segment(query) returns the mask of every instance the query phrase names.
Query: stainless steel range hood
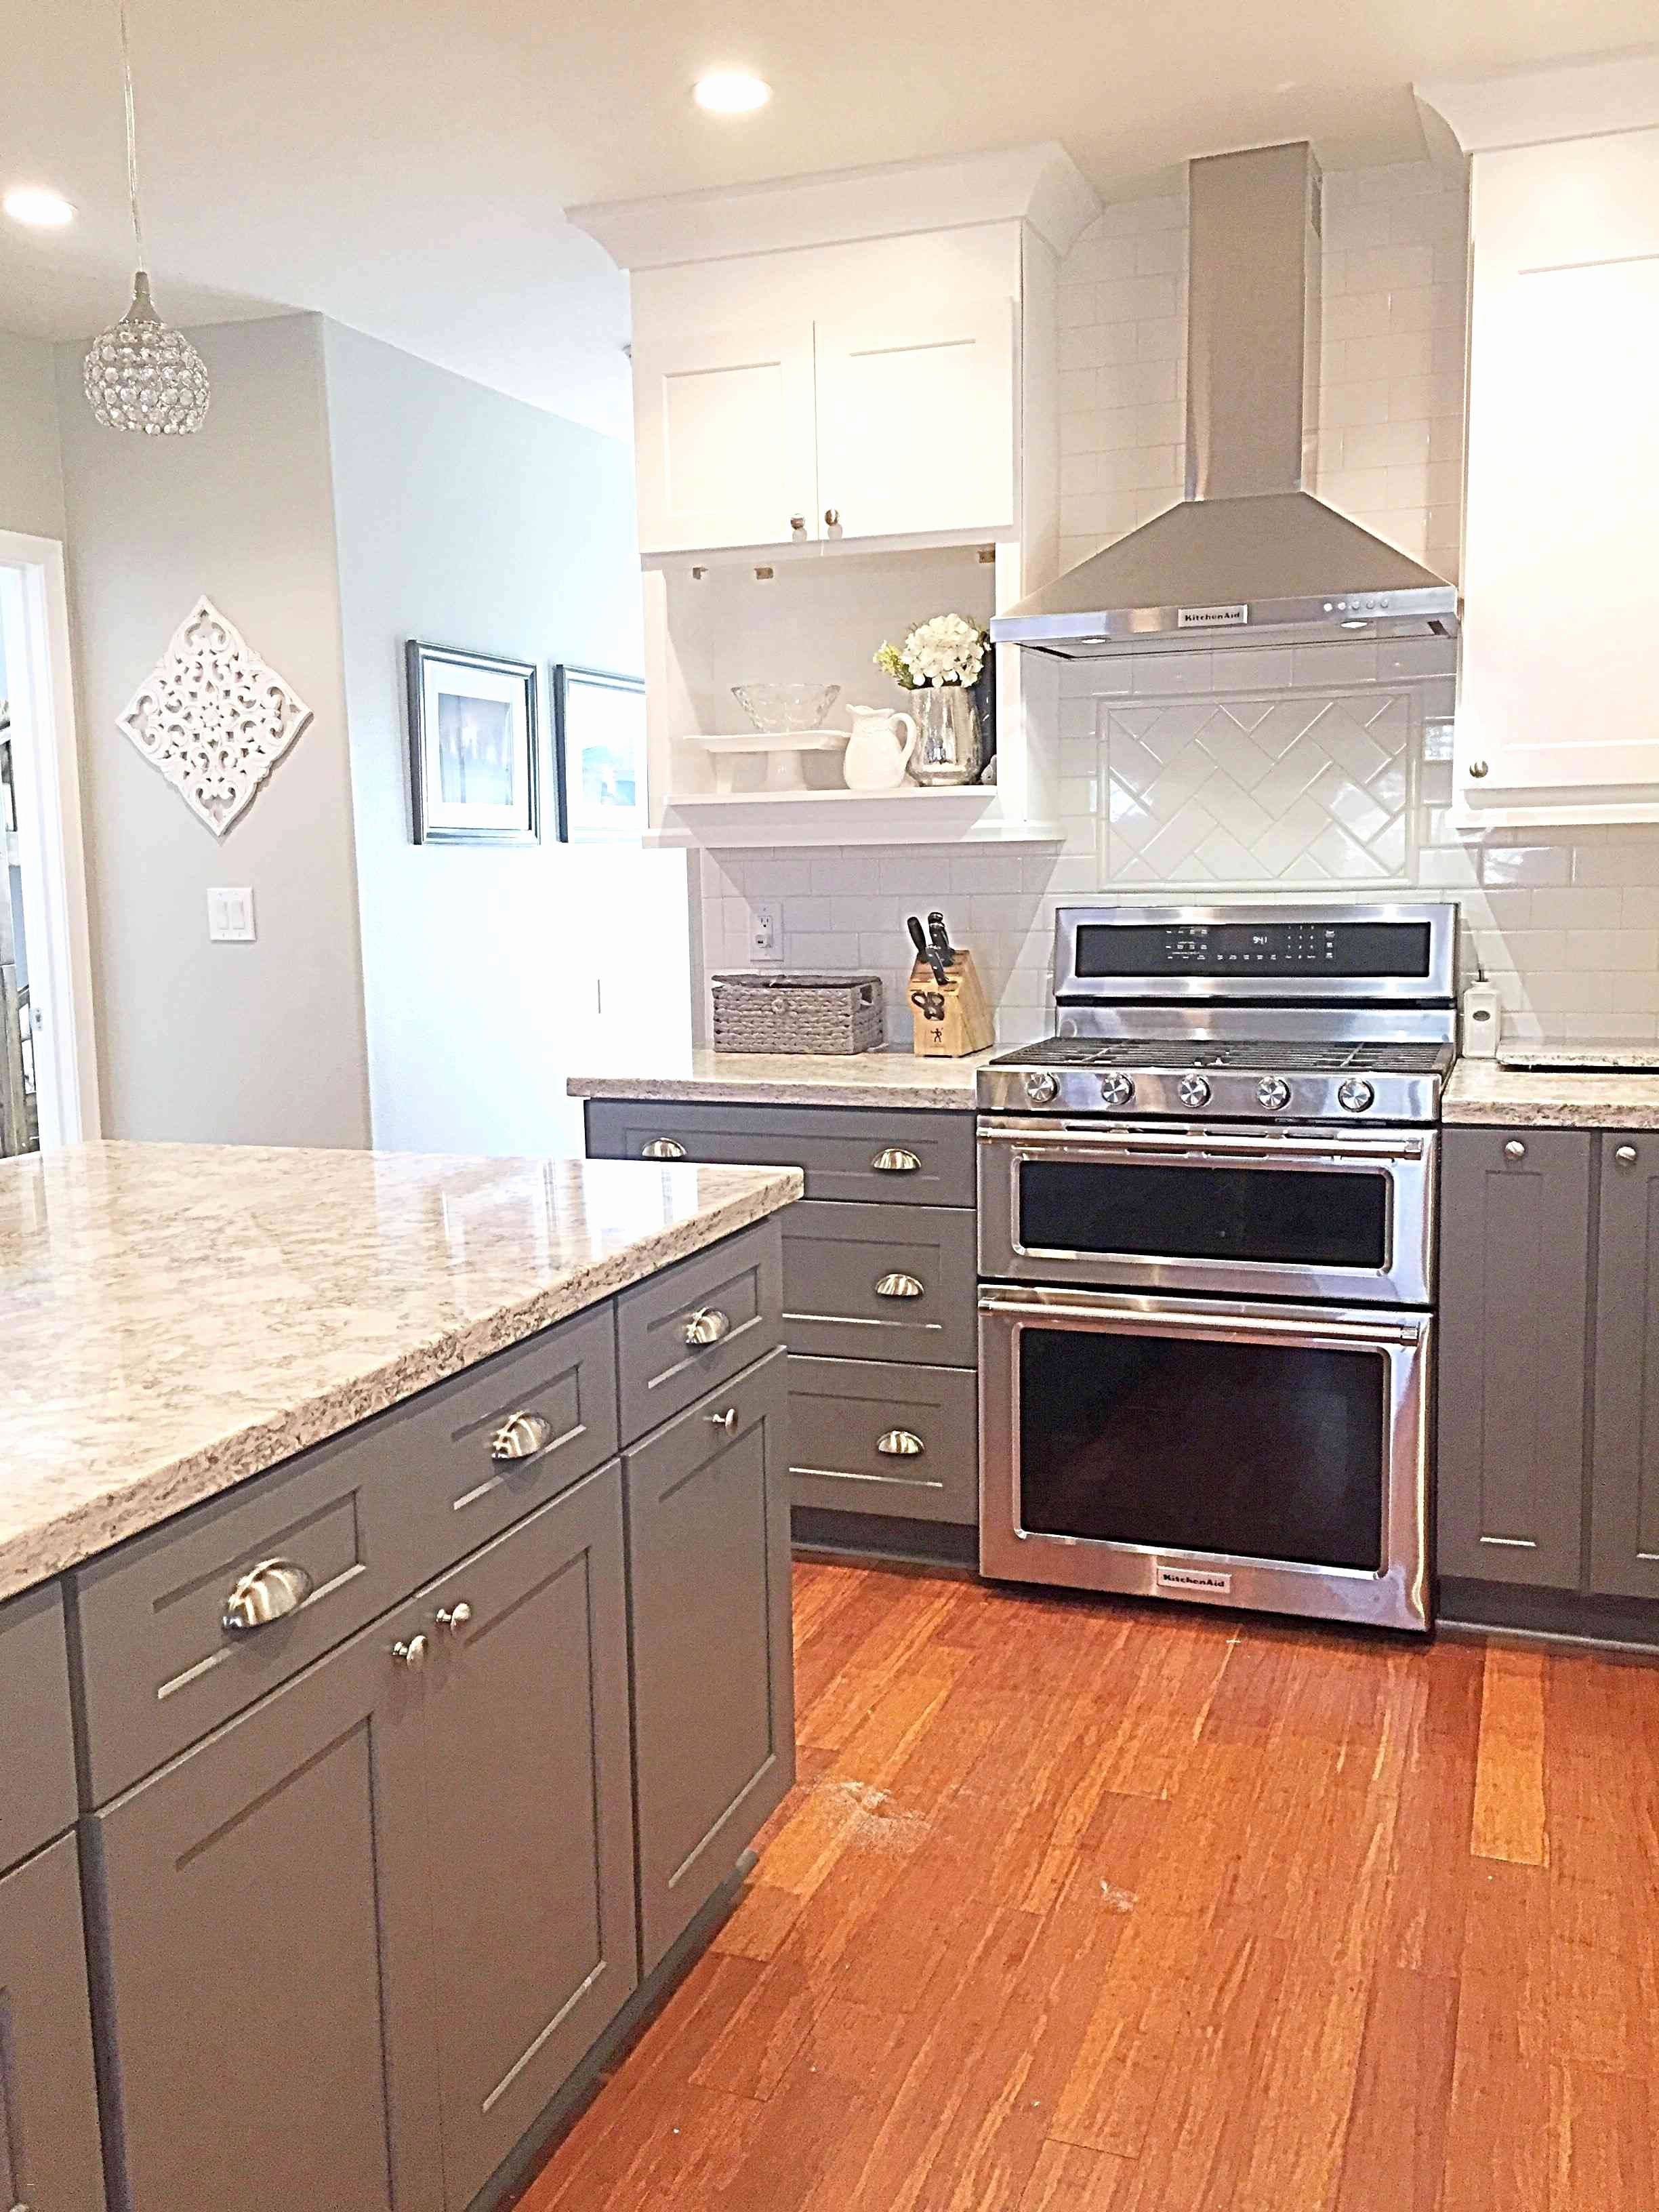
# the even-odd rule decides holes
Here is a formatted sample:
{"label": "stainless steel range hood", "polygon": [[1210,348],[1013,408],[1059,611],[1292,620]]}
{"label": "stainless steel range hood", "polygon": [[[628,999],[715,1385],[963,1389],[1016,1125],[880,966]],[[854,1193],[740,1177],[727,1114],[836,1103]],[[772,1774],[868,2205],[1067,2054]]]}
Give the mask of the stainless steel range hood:
{"label": "stainless steel range hood", "polygon": [[1302,489],[1317,428],[1320,325],[1320,173],[1310,146],[1303,142],[1191,162],[1185,499],[991,621],[992,640],[1076,659],[1164,649],[1223,633],[1238,645],[1337,641],[1346,635],[1453,635],[1456,629],[1456,587]]}

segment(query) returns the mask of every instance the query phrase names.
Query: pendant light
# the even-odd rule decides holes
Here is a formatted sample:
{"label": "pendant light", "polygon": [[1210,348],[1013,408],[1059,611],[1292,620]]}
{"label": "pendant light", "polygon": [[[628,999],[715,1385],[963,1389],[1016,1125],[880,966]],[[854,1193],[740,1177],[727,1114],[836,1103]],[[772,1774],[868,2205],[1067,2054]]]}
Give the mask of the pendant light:
{"label": "pendant light", "polygon": [[184,335],[161,322],[152,303],[140,219],[136,123],[126,0],[118,0],[124,96],[129,199],[137,260],[132,302],[124,318],[94,340],[85,359],[83,382],[86,397],[98,421],[107,427],[155,435],[186,434],[201,428],[210,403],[210,382],[202,357]]}

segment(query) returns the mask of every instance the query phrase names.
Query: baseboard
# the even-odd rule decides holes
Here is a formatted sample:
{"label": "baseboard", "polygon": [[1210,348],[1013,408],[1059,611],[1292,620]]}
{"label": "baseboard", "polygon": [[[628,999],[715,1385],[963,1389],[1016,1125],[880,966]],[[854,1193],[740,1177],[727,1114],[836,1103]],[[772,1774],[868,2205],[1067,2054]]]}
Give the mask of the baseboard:
{"label": "baseboard", "polygon": [[1598,1596],[1458,1577],[1440,1578],[1437,1625],[1443,1632],[1503,1632],[1625,1650],[1646,1656],[1659,1656],[1659,1601]]}
{"label": "baseboard", "polygon": [[976,1528],[886,1516],[846,1512],[797,1505],[792,1509],[792,1540],[797,1553],[846,1559],[879,1559],[952,1568],[977,1568],[978,1539]]}

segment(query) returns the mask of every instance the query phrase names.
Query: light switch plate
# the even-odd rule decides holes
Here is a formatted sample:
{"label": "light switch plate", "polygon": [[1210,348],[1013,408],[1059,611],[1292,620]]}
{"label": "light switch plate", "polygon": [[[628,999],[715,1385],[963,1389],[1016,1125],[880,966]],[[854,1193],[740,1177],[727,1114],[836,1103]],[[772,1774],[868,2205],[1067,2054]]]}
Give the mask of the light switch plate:
{"label": "light switch plate", "polygon": [[211,942],[252,942],[256,940],[253,896],[252,887],[219,887],[208,890],[209,935]]}

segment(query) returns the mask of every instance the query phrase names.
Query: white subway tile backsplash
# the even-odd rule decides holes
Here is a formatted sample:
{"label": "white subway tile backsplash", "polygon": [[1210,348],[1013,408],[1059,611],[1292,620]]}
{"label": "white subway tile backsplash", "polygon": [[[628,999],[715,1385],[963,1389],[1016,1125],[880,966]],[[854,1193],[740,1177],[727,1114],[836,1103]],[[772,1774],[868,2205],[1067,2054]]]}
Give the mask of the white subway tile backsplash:
{"label": "white subway tile backsplash", "polygon": [[[1571,884],[1571,853],[1570,848],[1551,846],[1488,847],[1481,856],[1482,881],[1492,886],[1562,885]],[[1449,785],[1450,770],[1444,771]]]}

